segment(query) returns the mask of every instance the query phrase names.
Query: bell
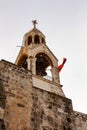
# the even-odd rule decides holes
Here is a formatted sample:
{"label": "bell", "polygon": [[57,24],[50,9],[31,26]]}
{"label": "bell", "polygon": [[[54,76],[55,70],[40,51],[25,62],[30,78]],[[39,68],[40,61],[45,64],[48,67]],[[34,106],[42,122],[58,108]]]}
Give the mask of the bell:
{"label": "bell", "polygon": [[42,71],[41,76],[46,76],[48,74],[44,71]]}
{"label": "bell", "polygon": [[39,63],[43,63],[44,61],[44,57],[40,57],[38,61]]}

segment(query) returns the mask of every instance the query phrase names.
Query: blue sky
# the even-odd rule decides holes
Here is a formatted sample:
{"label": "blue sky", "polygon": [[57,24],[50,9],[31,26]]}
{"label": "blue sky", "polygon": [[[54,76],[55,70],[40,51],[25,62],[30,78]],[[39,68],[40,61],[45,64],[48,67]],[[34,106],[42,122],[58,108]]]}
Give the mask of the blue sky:
{"label": "blue sky", "polygon": [[85,113],[87,113],[87,101],[86,103],[87,95],[87,0],[35,0],[0,0],[0,59],[4,59],[10,61],[14,63],[17,56],[20,48],[19,48],[15,46],[20,45],[22,44],[23,36],[26,32],[33,28],[32,21],[32,20],[37,19],[38,23],[37,28],[43,32],[46,37],[46,43],[58,59],[59,61],[59,65],[62,61],[62,58],[65,57],[67,58],[67,61],[63,69],[60,74],[60,78],[65,94],[68,98],[72,99],[73,105],[74,110],[79,111]]}

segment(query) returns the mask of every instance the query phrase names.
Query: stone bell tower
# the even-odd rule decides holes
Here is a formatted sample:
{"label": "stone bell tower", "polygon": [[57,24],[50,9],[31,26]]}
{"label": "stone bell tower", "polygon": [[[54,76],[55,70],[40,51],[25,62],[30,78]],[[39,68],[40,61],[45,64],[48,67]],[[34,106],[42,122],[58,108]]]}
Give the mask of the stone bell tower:
{"label": "stone bell tower", "polygon": [[46,39],[44,34],[39,30],[38,30],[36,26],[37,22],[35,19],[34,21],[32,21],[34,26],[33,29],[28,32],[24,35],[23,44],[23,46],[21,48],[15,63],[16,63],[17,66],[22,67],[26,69],[31,71],[32,73],[32,77],[37,77],[37,79],[46,79],[45,82],[46,80],[58,85],[57,90],[58,88],[60,92],[61,90],[61,94],[64,95],[63,91],[62,91],[59,78],[58,69],[58,60],[54,55],[51,50],[50,50],[46,44]]}
{"label": "stone bell tower", "polygon": [[56,83],[59,83],[59,77],[57,69],[58,64],[58,60],[57,59],[51,51],[47,46],[46,44],[46,40],[44,34],[36,28],[36,23],[37,25],[36,21],[33,21],[34,27],[32,30],[25,34],[23,42],[23,46],[22,46],[18,56],[16,60],[16,64],[21,67],[24,67],[26,69],[31,70],[32,74],[43,77],[48,76],[47,72],[47,67],[51,72],[48,72],[49,73],[50,73],[52,79],[50,79]]}

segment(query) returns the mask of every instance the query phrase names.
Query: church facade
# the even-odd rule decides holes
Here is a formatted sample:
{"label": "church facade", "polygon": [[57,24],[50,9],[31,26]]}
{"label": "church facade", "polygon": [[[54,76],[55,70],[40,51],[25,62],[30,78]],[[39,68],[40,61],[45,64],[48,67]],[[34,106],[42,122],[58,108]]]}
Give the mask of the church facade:
{"label": "church facade", "polygon": [[24,35],[23,44],[23,45],[20,49],[19,53],[14,64],[7,61],[3,60],[0,61],[0,130],[87,130],[87,114],[80,113],[73,110],[72,100],[66,97],[62,89],[63,86],[60,84],[60,80],[58,70],[58,60],[56,57],[48,47],[46,44],[46,40],[45,36],[41,31],[36,28],[36,21],[33,21],[34,27],[33,29],[28,32]]}

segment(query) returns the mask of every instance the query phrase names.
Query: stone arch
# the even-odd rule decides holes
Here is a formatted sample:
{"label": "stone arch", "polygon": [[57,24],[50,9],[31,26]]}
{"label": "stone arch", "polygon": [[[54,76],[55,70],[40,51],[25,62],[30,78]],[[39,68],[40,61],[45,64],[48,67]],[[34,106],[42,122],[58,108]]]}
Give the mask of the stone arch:
{"label": "stone arch", "polygon": [[29,36],[28,39],[28,44],[29,46],[32,42],[32,36]]}
{"label": "stone arch", "polygon": [[39,35],[36,34],[34,37],[34,43],[38,44],[39,42],[40,44],[40,40]]}
{"label": "stone arch", "polygon": [[42,53],[46,56],[49,58],[47,59],[50,59],[51,65],[51,66],[55,66],[54,61],[53,63],[53,58],[52,57],[50,58],[50,53],[49,53],[45,51],[44,53],[44,50],[39,50],[35,52],[33,56],[35,58],[37,54]]}
{"label": "stone arch", "polygon": [[36,60],[36,75],[42,76],[46,76],[47,74],[46,70],[47,68],[47,67],[51,66],[52,68],[52,62],[50,58],[44,53],[41,52],[39,53],[35,56]]}
{"label": "stone arch", "polygon": [[42,36],[42,41],[40,42],[45,43],[45,40]]}
{"label": "stone arch", "polygon": [[19,67],[24,67],[22,68],[28,69],[27,58],[29,57],[26,55],[22,55],[19,60],[17,64]]}

